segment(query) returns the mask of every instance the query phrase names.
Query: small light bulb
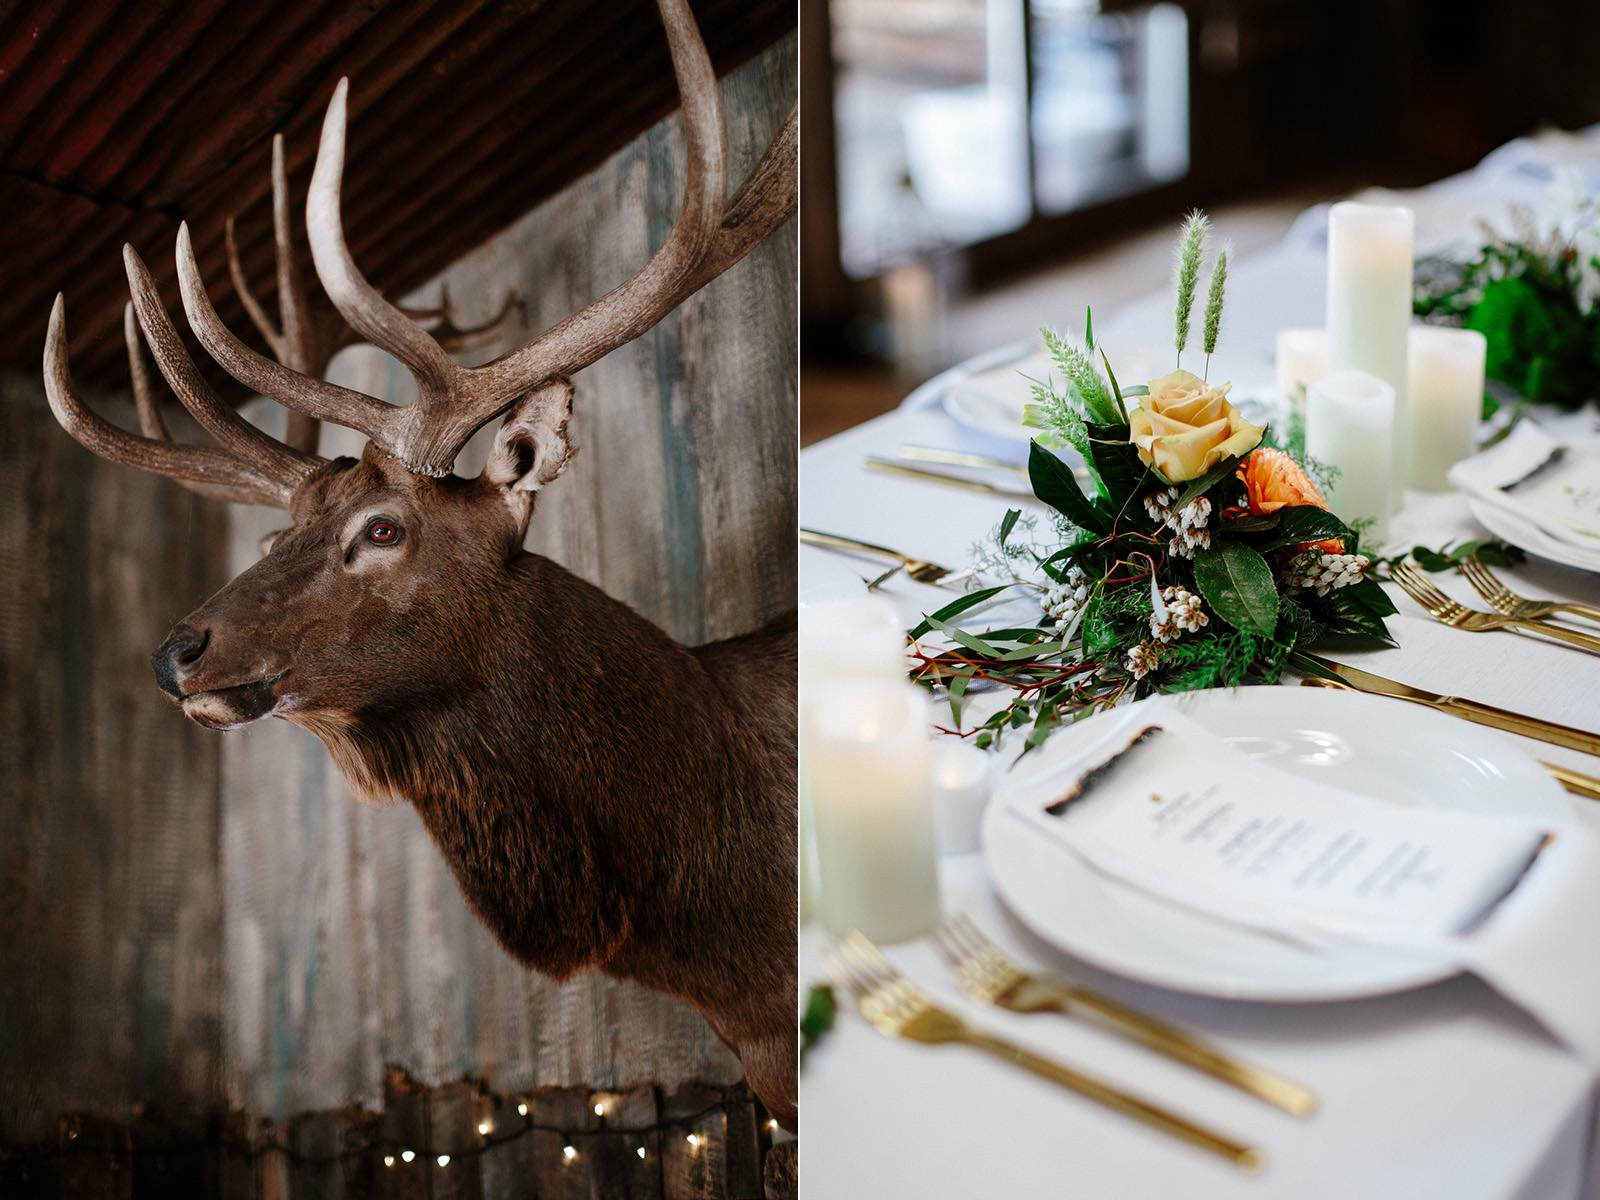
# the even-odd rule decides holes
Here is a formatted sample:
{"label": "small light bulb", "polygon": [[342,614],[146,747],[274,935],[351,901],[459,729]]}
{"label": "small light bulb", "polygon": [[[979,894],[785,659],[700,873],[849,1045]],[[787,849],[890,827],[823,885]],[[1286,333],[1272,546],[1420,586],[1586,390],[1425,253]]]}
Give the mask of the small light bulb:
{"label": "small light bulb", "polygon": [[415,1156],[414,1151],[407,1149],[402,1152],[401,1157],[402,1161],[408,1164],[414,1160]]}
{"label": "small light bulb", "polygon": [[383,1162],[385,1167],[392,1168],[394,1165],[396,1160],[394,1155],[384,1155]]}
{"label": "small light bulb", "polygon": [[646,1152],[645,1147],[641,1146],[635,1151],[640,1159],[644,1159],[646,1156]]}
{"label": "small light bulb", "polygon": [[569,1144],[563,1147],[563,1155],[566,1161],[571,1161],[576,1158],[577,1152],[574,1146]]}
{"label": "small light bulb", "polygon": [[450,1161],[450,1157],[447,1153],[438,1155],[436,1160],[439,1167],[447,1167]]}
{"label": "small light bulb", "polygon": [[517,1111],[519,1116],[526,1117],[528,1114],[528,1105],[524,1102],[520,1102],[517,1106]]}
{"label": "small light bulb", "polygon": [[691,1133],[687,1135],[686,1140],[691,1147],[697,1148],[701,1145],[703,1138],[697,1133]]}
{"label": "small light bulb", "polygon": [[775,1132],[779,1126],[777,1121],[774,1117],[767,1122],[769,1130]]}
{"label": "small light bulb", "polygon": [[594,1114],[599,1117],[603,1117],[605,1113],[605,1108],[603,1103],[598,1102],[594,1104],[593,1109]]}
{"label": "small light bulb", "polygon": [[494,1128],[492,1121],[486,1118],[478,1123],[477,1128],[480,1135],[487,1137],[493,1132]]}

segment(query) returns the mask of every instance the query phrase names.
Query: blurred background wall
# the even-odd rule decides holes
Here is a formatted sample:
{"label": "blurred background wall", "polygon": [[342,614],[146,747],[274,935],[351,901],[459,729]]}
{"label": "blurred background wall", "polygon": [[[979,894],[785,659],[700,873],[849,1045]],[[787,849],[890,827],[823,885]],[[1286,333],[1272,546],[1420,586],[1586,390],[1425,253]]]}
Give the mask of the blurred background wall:
{"label": "blurred background wall", "polygon": [[1305,206],[1368,184],[1410,187],[1470,167],[1498,144],[1546,124],[1570,129],[1600,121],[1600,82],[1586,51],[1600,35],[1600,7],[1541,0],[1034,0],[801,0],[804,69],[803,441],[813,440],[894,405],[914,383],[971,354],[1027,335],[1043,323],[1080,329],[1085,297],[1106,309],[1163,285],[1169,231],[1191,206],[1211,210],[1241,251],[1276,238]]}

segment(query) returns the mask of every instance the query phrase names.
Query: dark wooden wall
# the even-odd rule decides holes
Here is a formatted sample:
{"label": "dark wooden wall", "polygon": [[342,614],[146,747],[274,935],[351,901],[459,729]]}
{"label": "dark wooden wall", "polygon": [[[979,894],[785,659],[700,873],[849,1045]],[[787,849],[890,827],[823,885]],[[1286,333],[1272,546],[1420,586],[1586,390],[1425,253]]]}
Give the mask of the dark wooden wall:
{"label": "dark wooden wall", "polygon": [[[22,1112],[118,1111],[136,1099],[224,1101],[263,1118],[381,1101],[386,1064],[433,1085],[470,1073],[500,1089],[732,1083],[740,1067],[693,1011],[640,987],[584,976],[559,987],[514,965],[473,920],[411,809],[362,807],[344,791],[320,743],[280,721],[221,735],[188,726],[157,692],[144,657],[171,623],[254,558],[260,533],[283,525],[282,513],[199,502],[169,483],[93,462],[53,426],[34,380],[9,382],[0,452],[4,755],[0,827],[0,1140],[26,1133]],[[794,605],[796,240],[793,223],[649,334],[577,377],[576,462],[541,498],[529,541],[690,642],[742,632]],[[673,116],[455,266],[445,276],[463,323],[492,314],[509,286],[528,300],[528,328],[509,331],[491,356],[594,298],[638,268],[671,224],[678,196],[680,134]],[[795,97],[795,39],[788,36],[723,82],[734,178],[754,163]],[[332,378],[399,402],[412,390],[403,371],[374,351],[350,350],[333,364]],[[324,454],[359,449],[329,429]],[[273,407],[257,400],[252,409],[270,427]]]}
{"label": "dark wooden wall", "polygon": [[[140,1100],[200,1108],[219,1100],[222,1035],[218,786],[223,749],[217,739],[181,720],[154,684],[147,657],[189,596],[215,586],[225,571],[226,513],[167,482],[101,462],[69,440],[50,417],[38,378],[0,377],[0,1140],[29,1140],[53,1130],[57,1113],[84,1109],[126,1119]],[[131,404],[106,403],[107,415],[130,422]]]}

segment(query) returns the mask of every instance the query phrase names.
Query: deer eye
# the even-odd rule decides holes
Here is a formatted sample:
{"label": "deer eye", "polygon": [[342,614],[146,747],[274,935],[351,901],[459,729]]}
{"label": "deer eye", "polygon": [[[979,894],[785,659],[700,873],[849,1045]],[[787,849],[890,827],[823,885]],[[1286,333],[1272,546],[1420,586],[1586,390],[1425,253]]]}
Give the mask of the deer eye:
{"label": "deer eye", "polygon": [[368,523],[366,530],[366,536],[369,542],[379,545],[392,545],[400,540],[401,530],[395,522],[385,518],[376,518]]}

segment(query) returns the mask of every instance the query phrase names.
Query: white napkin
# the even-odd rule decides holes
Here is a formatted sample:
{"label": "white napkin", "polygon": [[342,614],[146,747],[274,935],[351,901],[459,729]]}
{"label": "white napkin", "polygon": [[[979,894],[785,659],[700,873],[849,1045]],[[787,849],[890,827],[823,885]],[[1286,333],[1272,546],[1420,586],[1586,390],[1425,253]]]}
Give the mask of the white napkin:
{"label": "white napkin", "polygon": [[1455,465],[1447,475],[1452,485],[1481,501],[1530,522],[1549,537],[1592,553],[1600,553],[1600,463],[1548,434],[1533,421],[1524,418],[1500,444]]}
{"label": "white napkin", "polygon": [[1074,758],[1054,787],[1015,793],[1010,802],[1014,812],[1101,871],[1164,899],[1232,923],[1305,943],[1341,941],[1437,948],[1448,937],[1471,927],[1517,882],[1547,838],[1548,825],[1518,816],[1399,806],[1354,794],[1273,768],[1239,753],[1181,714],[1171,701],[1160,697],[1107,722],[1104,735]]}

